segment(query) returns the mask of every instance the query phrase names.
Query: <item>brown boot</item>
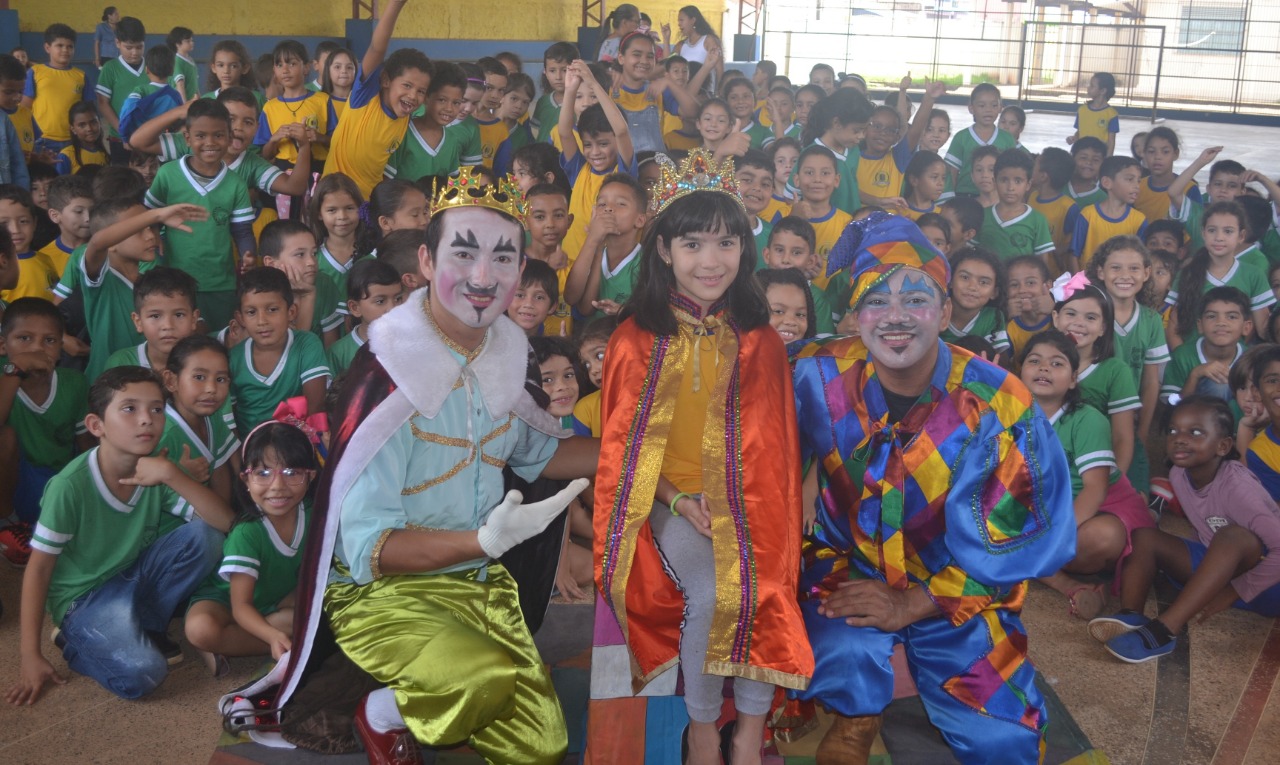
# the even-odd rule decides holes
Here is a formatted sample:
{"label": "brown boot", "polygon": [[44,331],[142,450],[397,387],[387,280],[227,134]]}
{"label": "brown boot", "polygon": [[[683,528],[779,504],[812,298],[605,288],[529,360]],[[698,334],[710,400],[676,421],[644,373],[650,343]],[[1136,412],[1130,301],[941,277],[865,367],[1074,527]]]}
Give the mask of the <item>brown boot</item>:
{"label": "brown boot", "polygon": [[835,714],[833,723],[817,749],[815,758],[817,765],[864,765],[868,762],[874,740],[880,729],[882,720],[881,715],[852,717]]}

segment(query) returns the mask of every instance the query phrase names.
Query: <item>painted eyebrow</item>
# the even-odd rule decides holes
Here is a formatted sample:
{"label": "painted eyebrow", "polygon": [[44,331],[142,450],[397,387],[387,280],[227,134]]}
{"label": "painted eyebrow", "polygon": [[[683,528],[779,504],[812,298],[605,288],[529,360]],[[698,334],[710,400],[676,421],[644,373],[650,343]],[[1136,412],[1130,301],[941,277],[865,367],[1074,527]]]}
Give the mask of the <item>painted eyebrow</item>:
{"label": "painted eyebrow", "polygon": [[474,249],[479,249],[479,243],[473,231],[467,230],[465,240],[461,232],[455,232],[455,238],[450,246],[455,247],[462,247]]}
{"label": "painted eyebrow", "polygon": [[513,253],[518,252],[518,251],[513,242],[509,239],[504,238],[498,242],[494,249],[494,252]]}

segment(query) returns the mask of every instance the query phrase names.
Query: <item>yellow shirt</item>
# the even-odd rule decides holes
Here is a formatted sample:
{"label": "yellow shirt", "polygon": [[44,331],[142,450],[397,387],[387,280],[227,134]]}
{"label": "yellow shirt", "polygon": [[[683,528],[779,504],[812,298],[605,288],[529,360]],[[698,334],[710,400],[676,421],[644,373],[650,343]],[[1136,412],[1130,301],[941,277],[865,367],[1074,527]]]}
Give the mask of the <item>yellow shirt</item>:
{"label": "yellow shirt", "polygon": [[1029,327],[1023,325],[1018,317],[1015,317],[1007,323],[1007,334],[1011,347],[1012,358],[1017,359],[1028,341],[1036,334],[1050,327],[1052,315],[1046,317],[1036,325]]}
{"label": "yellow shirt", "polygon": [[768,204],[759,214],[759,218],[772,225],[782,218],[789,214],[793,201],[773,195]]}
{"label": "yellow shirt", "polygon": [[39,251],[38,254],[48,259],[52,266],[57,279],[61,279],[74,248],[67,248],[62,243],[60,235]]}
{"label": "yellow shirt", "polygon": [[[605,177],[615,172],[627,172],[627,168],[619,164],[603,173],[597,174],[583,159],[584,163],[573,184],[569,207],[569,212],[573,217],[573,222],[566,234],[562,247],[570,261],[570,266],[575,261],[586,240],[586,231],[592,217],[595,202]],[[583,154],[579,153],[574,161],[581,160]]]}
{"label": "yellow shirt", "polygon": [[498,119],[488,122],[477,119],[482,150],[482,162],[487,167],[492,168],[494,158],[499,147],[509,136],[509,130],[503,120]]}
{"label": "yellow shirt", "polygon": [[[675,405],[660,475],[671,481],[682,493],[699,494],[703,488],[702,464],[704,427],[711,401],[711,392],[714,385],[719,364],[732,363],[721,355],[711,340],[700,340],[690,352],[680,384],[678,396]],[[694,391],[693,354],[698,354],[700,386]]]}
{"label": "yellow shirt", "polygon": [[1052,238],[1056,249],[1060,251],[1069,246],[1074,230],[1074,217],[1070,226],[1066,225],[1069,213],[1075,202],[1068,194],[1062,193],[1057,196],[1047,200],[1033,194],[1028,202],[1030,206],[1041,213],[1047,220]]}
{"label": "yellow shirt", "polygon": [[[1143,214],[1135,207],[1128,208],[1125,215],[1119,219],[1113,220],[1102,214],[1098,205],[1092,205],[1081,211],[1080,216],[1088,225],[1087,234],[1077,253],[1081,270],[1086,269],[1093,255],[1102,244],[1112,237],[1120,235],[1140,235],[1145,228],[1146,220]],[[1073,240],[1073,246],[1079,244]]]}
{"label": "yellow shirt", "polygon": [[[689,151],[695,148],[700,148],[703,144],[701,136],[695,132],[693,135],[687,134],[678,129],[665,133],[664,138],[664,143],[667,148],[674,151]],[[677,124],[677,128],[681,127]]]}
{"label": "yellow shirt", "polygon": [[36,126],[31,109],[20,105],[13,113],[5,112],[15,129],[25,158],[29,161],[33,150],[36,137]]}
{"label": "yellow shirt", "polygon": [[76,152],[73,146],[67,146],[60,153],[66,160],[68,169],[66,174],[75,174],[85,165],[100,165],[104,166],[109,164],[109,157],[105,152],[83,149],[79,152],[81,161],[76,162]]}
{"label": "yellow shirt", "polygon": [[816,251],[819,261],[819,275],[810,281],[821,289],[826,289],[830,279],[826,272],[827,256],[846,226],[852,221],[852,216],[845,212],[833,206],[831,211],[825,216],[808,220],[814,226],[815,234]]}
{"label": "yellow shirt", "polygon": [[339,125],[343,117],[348,106],[348,99],[344,98],[340,98],[330,94],[330,99],[334,109],[335,115],[339,118]]}
{"label": "yellow shirt", "polygon": [[76,68],[59,69],[43,64],[35,64],[30,71],[31,80],[34,84],[35,92],[31,107],[32,113],[44,136],[51,141],[65,142],[71,139],[69,115],[70,107],[83,99],[86,73]]}
{"label": "yellow shirt", "polygon": [[580,423],[585,429],[589,430],[591,437],[600,438],[602,434],[601,411],[601,392],[598,390],[581,398],[575,405],[573,412],[573,416],[575,420],[575,428]]}
{"label": "yellow shirt", "polygon": [[17,283],[13,289],[0,292],[0,299],[7,304],[24,297],[42,298],[46,300],[52,300],[52,288],[59,282],[54,265],[44,253],[34,251],[19,255],[19,274]]}
{"label": "yellow shirt", "polygon": [[[1148,221],[1165,219],[1170,217],[1170,198],[1166,187],[1153,187],[1149,177],[1141,179],[1138,200],[1133,206],[1142,213]],[[1200,195],[1198,185],[1193,181],[1185,191],[1186,195],[1198,200]]]}
{"label": "yellow shirt", "polygon": [[[563,153],[563,146],[558,129],[551,131],[552,140],[552,144],[559,152]],[[582,148],[582,146],[580,137],[575,128],[573,133],[579,152]]]}
{"label": "yellow shirt", "polygon": [[[259,145],[265,145],[273,133],[283,125],[301,123],[315,130],[320,135],[330,135],[333,130],[333,107],[327,93],[308,91],[306,95],[286,100],[282,97],[270,99],[263,105],[257,134],[253,142]],[[298,155],[296,142],[286,139],[279,143],[275,159],[292,164],[296,162]],[[325,160],[328,155],[328,147],[313,143],[310,150],[313,161]]]}
{"label": "yellow shirt", "polygon": [[899,211],[901,215],[917,222],[923,215],[931,213],[938,213],[940,208],[938,204],[934,203],[929,209],[917,209],[909,205],[907,207]]}
{"label": "yellow shirt", "polygon": [[[398,117],[384,106],[381,99],[381,66],[367,77],[362,79],[351,93],[348,102],[343,103],[345,111],[332,135],[323,174],[344,173],[354,181],[366,200],[376,185],[383,179],[383,173],[389,159],[404,141],[410,117]],[[340,102],[332,102],[336,111]]]}
{"label": "yellow shirt", "polygon": [[1119,132],[1118,111],[1109,105],[1095,111],[1087,102],[1080,105],[1077,112],[1076,126],[1079,137],[1094,137],[1106,144],[1111,135]]}
{"label": "yellow shirt", "polygon": [[543,329],[543,336],[564,337],[571,337],[573,333],[573,321],[571,308],[564,299],[565,288],[571,264],[556,271],[559,290],[559,297],[557,304],[544,322]]}
{"label": "yellow shirt", "polygon": [[905,169],[910,160],[912,154],[907,147],[907,143],[904,138],[879,158],[872,158],[864,152],[858,157],[856,175],[858,190],[878,197],[897,197],[902,195]]}

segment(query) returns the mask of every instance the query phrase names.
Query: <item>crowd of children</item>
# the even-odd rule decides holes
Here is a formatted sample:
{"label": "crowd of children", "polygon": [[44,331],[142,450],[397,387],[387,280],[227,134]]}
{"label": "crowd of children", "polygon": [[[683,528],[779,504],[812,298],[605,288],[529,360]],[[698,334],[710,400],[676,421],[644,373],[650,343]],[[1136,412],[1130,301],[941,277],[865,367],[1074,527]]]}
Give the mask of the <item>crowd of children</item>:
{"label": "crowd of children", "polygon": [[[609,62],[588,63],[571,42],[549,45],[536,85],[510,52],[463,63],[432,61],[414,49],[388,50],[404,0],[390,0],[363,57],[329,43],[311,55],[298,41],[281,41],[261,67],[230,39],[213,46],[202,97],[189,28],[146,51],[144,22],[107,8],[93,47],[101,68],[92,96],[74,65],[76,31],[60,23],[47,28],[44,64],[0,55],[0,102],[9,154],[0,160],[0,330],[5,352],[0,393],[0,487],[12,513],[0,536],[0,554],[26,571],[22,608],[22,675],[8,700],[31,704],[54,671],[40,652],[43,613],[51,614],[68,664],[126,698],[148,693],[180,652],[166,635],[170,616],[186,614],[185,636],[219,668],[224,657],[289,651],[293,593],[319,464],[304,431],[274,422],[283,403],[309,422],[326,412],[326,395],[368,340],[367,327],[425,283],[418,264],[433,196],[458,173],[490,181],[509,174],[527,206],[526,263],[508,316],[529,335],[552,413],[579,434],[600,437],[600,382],[616,314],[654,300],[643,263],[661,169],[697,147],[733,164],[738,193],[750,218],[756,283],[768,306],[768,324],[787,342],[854,331],[847,280],[828,269],[827,256],[849,223],[875,210],[909,217],[951,264],[949,343],[1019,372],[1068,451],[1079,540],[1075,559],[1046,580],[1116,657],[1137,662],[1167,653],[1189,617],[1235,605],[1280,615],[1280,564],[1264,554],[1280,543],[1280,243],[1277,183],[1209,149],[1180,171],[1178,134],[1157,126],[1129,156],[1116,154],[1115,77],[1095,74],[1068,146],[1032,154],[1017,141],[1028,117],[984,82],[968,96],[973,124],[953,133],[937,82],[913,105],[909,76],[877,106],[859,76],[835,81],[825,64],[797,84],[763,60],[750,77],[726,67],[717,39],[690,26],[691,42],[668,56],[645,29],[617,35]],[[571,505],[557,587],[570,600],[591,597],[591,496]],[[1160,507],[1151,451],[1169,455],[1171,491],[1199,537],[1182,541],[1158,530],[1147,500]],[[147,600],[141,635],[109,634],[132,649],[105,661],[101,619],[115,598]],[[1140,613],[1156,569],[1185,584],[1181,598],[1154,620]],[[1076,577],[1113,572],[1122,610],[1100,618],[1108,593]],[[1210,168],[1204,195],[1192,178]]]}

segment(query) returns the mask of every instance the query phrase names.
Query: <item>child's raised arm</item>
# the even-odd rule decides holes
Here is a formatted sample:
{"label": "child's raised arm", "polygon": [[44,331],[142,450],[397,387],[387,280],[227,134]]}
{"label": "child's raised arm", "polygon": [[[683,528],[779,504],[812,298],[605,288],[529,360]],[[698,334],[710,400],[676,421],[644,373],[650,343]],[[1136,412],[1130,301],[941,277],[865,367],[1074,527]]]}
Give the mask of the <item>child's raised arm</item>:
{"label": "child's raised arm", "polygon": [[1168,188],[1168,193],[1170,200],[1171,208],[1181,208],[1184,200],[1186,190],[1193,181],[1196,174],[1202,169],[1213,161],[1223,149],[1222,145],[1207,148],[1183,171],[1178,175]]}
{"label": "child's raised arm", "polygon": [[612,214],[600,209],[594,213],[587,227],[587,234],[578,257],[574,262],[567,277],[564,292],[565,302],[579,311],[584,317],[594,315],[595,309],[593,302],[598,299],[605,237],[618,232],[617,226]]}
{"label": "child's raised arm", "polygon": [[[586,68],[584,63],[579,60],[571,63],[566,71],[565,80],[565,93],[557,124],[557,131],[561,140],[562,154],[566,161],[572,160],[580,151],[574,134],[575,120],[575,113],[574,104],[578,90],[585,86],[583,72]],[[587,69],[587,79],[594,79]]]}
{"label": "child's raised arm", "polygon": [[203,221],[208,219],[209,211],[201,206],[192,204],[179,204],[161,208],[148,210],[141,214],[119,220],[93,235],[86,246],[83,258],[86,274],[92,279],[97,279],[106,261],[109,249],[147,228],[158,225],[175,228],[189,233],[193,232],[185,223],[189,221]]}
{"label": "child's raised arm", "polygon": [[[718,64],[722,63],[722,53],[718,48],[708,52],[706,60],[686,86],[687,92],[692,95],[700,93],[704,84]],[[685,114],[682,105],[681,116],[690,119],[697,119],[697,107],[689,114]]]}
{"label": "child's raised arm", "polygon": [[[1269,196],[1273,210],[1273,217],[1280,216],[1280,186],[1272,179],[1260,171],[1250,169],[1246,171],[1242,179],[1242,183],[1247,184],[1255,181],[1261,184],[1266,190]],[[1256,239],[1262,239],[1259,235]]]}
{"label": "child's raised arm", "polygon": [[[594,76],[584,77],[584,87],[589,87],[593,89],[608,121],[614,133],[617,144],[619,157],[624,167],[630,167],[634,161],[634,150],[626,119],[606,88],[600,85]],[[581,66],[586,69],[585,61]]]}
{"label": "child's raised arm", "polygon": [[388,0],[373,32],[370,44],[362,60],[361,69],[361,74],[367,77],[369,73],[381,65],[385,59],[391,38],[400,12],[408,0]]}
{"label": "child's raised arm", "polygon": [[[946,93],[947,88],[944,82],[936,81],[928,84],[921,102],[909,126],[906,138],[908,148],[912,151],[916,150],[923,135],[926,130],[931,119],[931,114],[936,100]],[[905,98],[904,92],[900,98]]]}
{"label": "child's raised arm", "polygon": [[160,155],[162,151],[160,138],[174,122],[185,118],[191,102],[189,101],[168,111],[161,115],[145,122],[135,130],[129,141],[131,148],[142,153],[152,155]]}

